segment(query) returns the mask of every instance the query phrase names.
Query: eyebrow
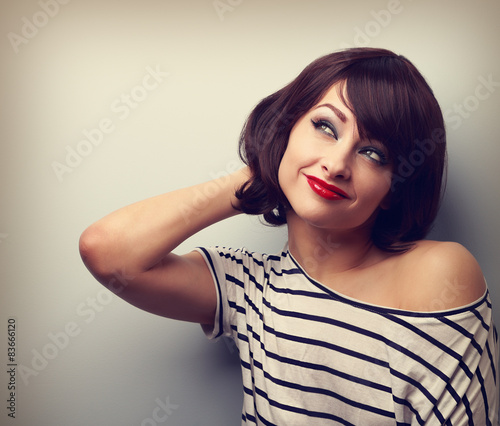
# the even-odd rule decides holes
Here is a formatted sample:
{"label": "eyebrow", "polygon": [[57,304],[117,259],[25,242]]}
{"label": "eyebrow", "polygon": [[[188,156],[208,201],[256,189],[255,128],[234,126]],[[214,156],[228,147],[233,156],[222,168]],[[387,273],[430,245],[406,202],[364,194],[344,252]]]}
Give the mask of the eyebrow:
{"label": "eyebrow", "polygon": [[343,123],[346,123],[347,119],[346,115],[341,111],[337,108],[331,104],[327,103],[323,104],[322,104],[316,107],[316,109],[322,107],[327,107],[331,109],[338,117]]}

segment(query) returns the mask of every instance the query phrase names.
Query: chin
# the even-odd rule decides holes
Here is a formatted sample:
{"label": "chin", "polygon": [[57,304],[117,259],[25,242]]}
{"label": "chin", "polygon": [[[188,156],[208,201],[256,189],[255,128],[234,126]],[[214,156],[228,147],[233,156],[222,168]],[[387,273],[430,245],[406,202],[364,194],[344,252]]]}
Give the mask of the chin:
{"label": "chin", "polygon": [[318,208],[314,208],[305,209],[303,208],[296,211],[291,210],[287,215],[287,222],[294,225],[301,223],[309,227],[321,229],[325,231],[347,232],[356,232],[361,231],[366,232],[367,229],[371,229],[374,222],[375,216],[355,218],[351,212],[326,212]]}
{"label": "chin", "polygon": [[[312,211],[304,212],[293,212],[293,222],[301,222],[308,225],[312,227],[326,229],[335,229],[344,228],[343,220],[331,214],[322,214],[317,211],[310,212]],[[290,223],[290,220],[287,221]]]}

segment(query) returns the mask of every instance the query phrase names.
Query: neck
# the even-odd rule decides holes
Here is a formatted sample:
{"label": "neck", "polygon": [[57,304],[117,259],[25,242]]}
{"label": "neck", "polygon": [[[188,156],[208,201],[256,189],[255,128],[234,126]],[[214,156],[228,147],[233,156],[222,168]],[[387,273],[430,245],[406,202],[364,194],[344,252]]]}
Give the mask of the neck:
{"label": "neck", "polygon": [[310,276],[320,281],[326,281],[330,277],[350,271],[363,268],[375,264],[383,258],[383,252],[373,245],[371,238],[371,231],[368,227],[351,230],[327,230],[305,223],[292,213],[287,216],[288,228],[288,242],[290,252]]}

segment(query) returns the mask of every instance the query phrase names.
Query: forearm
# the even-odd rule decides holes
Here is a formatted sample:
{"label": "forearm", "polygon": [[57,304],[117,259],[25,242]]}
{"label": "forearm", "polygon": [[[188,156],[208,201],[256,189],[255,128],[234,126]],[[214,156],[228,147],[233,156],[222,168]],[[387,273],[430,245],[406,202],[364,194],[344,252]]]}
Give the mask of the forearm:
{"label": "forearm", "polygon": [[126,269],[129,274],[141,273],[153,267],[182,242],[195,233],[212,224],[237,214],[238,210],[234,208],[238,203],[234,193],[249,177],[247,169],[245,168],[230,175],[198,185],[178,190],[139,202],[115,211],[89,227],[82,235],[80,242],[80,249],[85,262],[95,275],[107,275],[119,270]]}

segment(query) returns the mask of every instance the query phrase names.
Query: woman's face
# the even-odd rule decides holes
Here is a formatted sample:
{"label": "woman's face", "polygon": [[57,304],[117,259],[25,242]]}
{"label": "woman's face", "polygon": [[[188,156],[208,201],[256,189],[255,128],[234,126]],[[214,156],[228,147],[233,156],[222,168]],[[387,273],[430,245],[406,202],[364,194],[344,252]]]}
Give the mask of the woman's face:
{"label": "woman's face", "polygon": [[344,104],[339,96],[339,85],[335,84],[322,99],[297,122],[291,131],[287,147],[279,167],[279,182],[282,190],[296,215],[313,226],[331,229],[355,229],[371,223],[369,219],[381,208],[388,204],[389,193],[391,186],[391,166],[387,151],[383,144],[374,140],[360,139],[354,115]]}

